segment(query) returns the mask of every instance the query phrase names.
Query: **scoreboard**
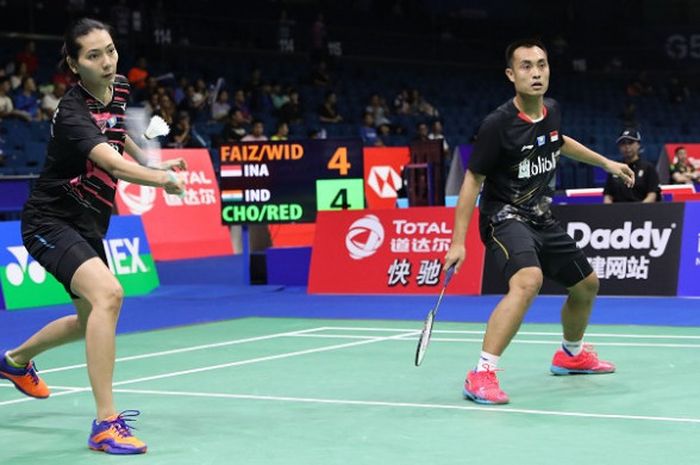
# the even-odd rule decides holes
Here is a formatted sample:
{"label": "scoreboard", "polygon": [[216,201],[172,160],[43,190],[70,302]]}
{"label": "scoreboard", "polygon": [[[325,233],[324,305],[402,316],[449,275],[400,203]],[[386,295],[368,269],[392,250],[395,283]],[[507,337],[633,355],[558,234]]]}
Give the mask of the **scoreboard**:
{"label": "scoreboard", "polygon": [[318,210],[362,209],[365,205],[363,178],[364,174],[362,144],[360,139],[314,140],[299,141],[257,142],[244,142],[220,147],[221,213],[223,224],[259,224],[301,222],[314,222]]}

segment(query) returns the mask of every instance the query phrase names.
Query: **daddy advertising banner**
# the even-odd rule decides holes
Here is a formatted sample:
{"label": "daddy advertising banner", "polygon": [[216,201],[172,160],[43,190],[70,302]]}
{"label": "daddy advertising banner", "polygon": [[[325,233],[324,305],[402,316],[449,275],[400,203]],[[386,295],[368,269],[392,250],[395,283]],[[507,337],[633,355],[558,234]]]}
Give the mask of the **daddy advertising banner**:
{"label": "daddy advertising banner", "polygon": [[[443,207],[418,207],[408,209],[318,212],[308,289],[312,293],[379,294],[435,294],[441,285],[444,257],[451,243],[454,209]],[[484,250],[477,231],[478,215],[475,211],[475,217],[470,226],[466,239],[467,261],[459,274],[455,275],[447,291],[451,294],[480,294]]]}
{"label": "daddy advertising banner", "polygon": [[213,169],[208,151],[204,149],[179,149],[177,150],[162,150],[162,158],[166,160],[182,157],[187,161],[188,170],[179,174],[185,179],[186,193],[183,197],[166,194],[163,189],[133,184],[120,180],[118,184],[116,200],[119,213],[125,215],[141,215],[155,260],[171,260],[232,254],[232,247],[228,228],[221,225],[220,217],[221,205],[218,183]]}
{"label": "daddy advertising banner", "polygon": [[680,258],[677,295],[682,296],[700,296],[700,202],[687,202],[685,205],[685,211]]}
{"label": "daddy advertising banner", "polygon": [[[57,304],[70,302],[70,298],[61,284],[30,256],[22,244],[19,221],[0,222],[0,282],[6,310]],[[159,285],[157,273],[140,218],[132,216],[112,217],[109,231],[104,242],[109,267],[119,280],[123,287],[126,295],[140,295],[148,293]]]}
{"label": "daddy advertising banner", "polygon": [[403,181],[402,174],[404,166],[410,162],[410,155],[408,147],[367,147],[363,149],[365,185],[365,194],[368,209],[388,209],[395,208],[398,190],[402,187]]}
{"label": "daddy advertising banner", "polygon": [[[638,203],[625,204],[567,205],[554,206],[553,211],[567,232],[584,252],[600,281],[600,295],[675,295],[678,281],[678,264],[683,226],[683,204],[669,203],[646,204]],[[506,293],[506,284],[487,253],[483,293]],[[562,287],[546,279],[542,289],[543,294],[556,294],[566,292]]]}

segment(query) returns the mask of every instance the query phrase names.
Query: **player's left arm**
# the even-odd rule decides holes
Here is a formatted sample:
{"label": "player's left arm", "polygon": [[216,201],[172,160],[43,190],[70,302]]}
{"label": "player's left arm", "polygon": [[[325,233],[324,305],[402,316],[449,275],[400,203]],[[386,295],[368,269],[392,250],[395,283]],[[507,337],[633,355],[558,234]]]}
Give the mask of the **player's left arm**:
{"label": "player's left arm", "polygon": [[172,170],[174,169],[187,170],[187,164],[184,158],[180,157],[173,159],[160,162],[157,166],[149,166],[149,158],[145,152],[137,145],[129,135],[126,135],[125,145],[124,147],[126,152],[134,158],[140,165],[157,169],[166,170]]}
{"label": "player's left arm", "polygon": [[620,177],[628,187],[633,187],[635,182],[634,172],[626,164],[613,161],[602,155],[588,148],[582,144],[568,136],[563,136],[563,144],[560,149],[564,155],[577,161],[583,162],[591,165],[600,167],[614,176]]}

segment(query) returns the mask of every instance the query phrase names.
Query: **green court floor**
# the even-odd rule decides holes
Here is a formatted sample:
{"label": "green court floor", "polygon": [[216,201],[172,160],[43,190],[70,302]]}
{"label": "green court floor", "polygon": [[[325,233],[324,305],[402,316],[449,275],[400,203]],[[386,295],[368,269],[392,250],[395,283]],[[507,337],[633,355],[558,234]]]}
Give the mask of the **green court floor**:
{"label": "green court floor", "polygon": [[621,326],[591,326],[587,338],[603,357],[617,362],[618,372],[612,375],[557,377],[548,374],[549,363],[561,337],[555,325],[525,325],[502,360],[501,384],[512,400],[506,407],[481,406],[461,399],[462,380],[467,369],[474,364],[479,353],[483,325],[437,322],[429,352],[420,369],[412,365],[419,322],[274,319],[253,318],[119,336],[115,386],[118,409],[141,409],[136,434],[150,445],[146,456],[115,457],[88,451],[86,443],[94,408],[84,365],[83,344],[71,344],[42,355],[36,362],[53,391],[51,399],[40,401],[25,398],[4,381],[0,386],[0,465],[71,465],[105,463],[141,463],[151,465],[263,464],[267,465],[428,464],[695,464],[700,456],[700,368],[700,328]]}

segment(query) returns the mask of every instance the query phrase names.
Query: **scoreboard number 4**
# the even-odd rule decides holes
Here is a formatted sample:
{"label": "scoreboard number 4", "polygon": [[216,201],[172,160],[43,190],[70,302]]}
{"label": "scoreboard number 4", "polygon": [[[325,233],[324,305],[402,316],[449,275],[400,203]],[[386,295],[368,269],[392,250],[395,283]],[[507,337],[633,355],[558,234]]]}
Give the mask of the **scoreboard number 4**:
{"label": "scoreboard number 4", "polygon": [[329,170],[337,170],[341,176],[346,176],[352,166],[348,161],[347,147],[338,147],[328,162],[327,166]]}

